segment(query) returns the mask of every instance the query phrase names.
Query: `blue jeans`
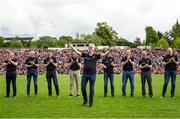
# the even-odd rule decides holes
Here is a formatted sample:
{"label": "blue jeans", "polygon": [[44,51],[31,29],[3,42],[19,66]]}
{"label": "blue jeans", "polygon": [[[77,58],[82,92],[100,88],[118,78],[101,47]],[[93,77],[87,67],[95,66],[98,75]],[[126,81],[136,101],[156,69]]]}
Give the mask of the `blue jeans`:
{"label": "blue jeans", "polygon": [[82,77],[81,88],[84,101],[87,101],[87,97],[86,88],[88,81],[90,82],[90,89],[89,100],[89,104],[93,104],[94,91],[94,87],[96,78],[96,74],[87,74],[83,73]]}
{"label": "blue jeans", "polygon": [[110,79],[111,91],[111,96],[114,96],[114,74],[112,73],[104,72],[104,96],[107,96],[108,90],[108,77]]}
{"label": "blue jeans", "polygon": [[30,95],[30,91],[31,79],[33,76],[34,86],[34,92],[36,96],[38,93],[38,86],[37,79],[38,73],[37,69],[31,69],[33,70],[28,70],[27,73],[27,95]]}
{"label": "blue jeans", "polygon": [[52,84],[51,86],[52,83],[52,79],[55,87],[57,97],[58,95],[59,97],[59,87],[57,77],[55,69],[54,71],[47,71],[46,73],[46,77],[48,85],[48,93],[50,97],[52,94]]}
{"label": "blue jeans", "polygon": [[176,73],[178,72],[174,71],[165,71],[164,74],[164,84],[162,94],[163,97],[165,97],[168,84],[170,77],[171,79],[171,97],[174,97],[175,91],[176,77]]}
{"label": "blue jeans", "polygon": [[130,82],[131,92],[131,96],[134,96],[134,72],[132,71],[123,71],[122,78],[122,95],[125,96],[126,96],[126,86],[128,78],[129,78]]}

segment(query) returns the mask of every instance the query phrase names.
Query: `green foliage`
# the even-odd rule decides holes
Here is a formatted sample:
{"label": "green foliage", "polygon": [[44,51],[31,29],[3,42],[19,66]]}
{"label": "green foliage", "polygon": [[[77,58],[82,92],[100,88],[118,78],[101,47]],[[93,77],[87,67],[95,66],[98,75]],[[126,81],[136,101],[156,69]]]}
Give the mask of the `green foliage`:
{"label": "green foliage", "polygon": [[134,41],[134,45],[136,45],[136,47],[139,46],[143,45],[142,44],[141,39],[137,37]]}
{"label": "green foliage", "polygon": [[94,34],[90,34],[85,36],[85,41],[90,42],[92,42],[96,44],[97,46],[102,44],[103,40],[102,38]]}
{"label": "green foliage", "polygon": [[56,47],[57,45],[57,39],[53,37],[47,36],[42,36],[44,37],[40,37],[40,38],[37,42],[37,47],[39,48],[43,48]]}
{"label": "green foliage", "polygon": [[156,32],[152,26],[149,26],[145,28],[146,36],[146,45],[149,45],[151,43],[152,44],[156,44],[159,39],[157,32]]}
{"label": "green foliage", "polygon": [[180,37],[176,37],[175,42],[174,40],[173,48],[175,48],[180,49]]}
{"label": "green foliage", "polygon": [[22,48],[23,46],[21,41],[17,35],[15,38],[10,41],[10,47],[13,48]]}
{"label": "green foliage", "polygon": [[73,41],[73,38],[70,36],[61,36],[57,42],[58,47],[65,47],[65,43],[66,44]]}
{"label": "green foliage", "polygon": [[0,47],[2,47],[4,43],[5,39],[1,36],[0,37]]}
{"label": "green foliage", "polygon": [[118,39],[118,33],[110,26],[106,24],[108,23],[105,22],[101,22],[103,23],[97,23],[97,25],[95,29],[95,33],[93,34],[95,34],[101,38],[103,39],[102,44],[102,45],[106,45],[110,46],[115,45]]}
{"label": "green foliage", "polygon": [[158,40],[157,45],[159,47],[164,48],[168,48],[169,46],[169,44],[166,39],[160,38],[162,39]]}
{"label": "green foliage", "polygon": [[180,37],[180,25],[178,21],[178,19],[175,25],[173,25],[171,32],[170,30],[170,34],[174,41],[175,40],[176,40],[177,37]]}

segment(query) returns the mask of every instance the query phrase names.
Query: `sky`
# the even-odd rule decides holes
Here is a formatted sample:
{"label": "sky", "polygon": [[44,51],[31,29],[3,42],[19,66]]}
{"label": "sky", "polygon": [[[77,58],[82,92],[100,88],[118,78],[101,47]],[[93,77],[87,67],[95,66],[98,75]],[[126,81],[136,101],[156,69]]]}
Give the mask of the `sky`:
{"label": "sky", "polygon": [[135,40],[136,37],[143,39],[145,38],[145,30],[144,30],[146,26],[153,26],[157,30],[164,32],[171,29],[172,25],[174,25],[177,19],[180,19],[180,0],[0,0],[0,36],[6,37],[19,36],[26,36],[39,37],[47,35],[57,37],[64,35],[71,35],[73,38],[77,32],[81,34],[91,34],[95,29],[97,22],[107,22],[107,24],[113,27],[115,31],[117,31],[119,36],[131,41]]}

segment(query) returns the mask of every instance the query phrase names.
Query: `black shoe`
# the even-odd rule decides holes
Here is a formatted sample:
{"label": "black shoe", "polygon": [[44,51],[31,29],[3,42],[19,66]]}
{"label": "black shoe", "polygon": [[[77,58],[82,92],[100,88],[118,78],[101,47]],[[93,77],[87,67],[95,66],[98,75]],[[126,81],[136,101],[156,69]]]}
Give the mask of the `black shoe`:
{"label": "black shoe", "polygon": [[121,95],[124,97],[126,97],[126,95],[124,94]]}
{"label": "black shoe", "polygon": [[5,97],[4,95],[4,98],[8,98],[10,97],[6,95]]}
{"label": "black shoe", "polygon": [[89,104],[89,107],[92,107],[92,104]]}
{"label": "black shoe", "polygon": [[130,97],[134,97],[135,96],[131,94]]}
{"label": "black shoe", "polygon": [[152,96],[154,95],[149,95],[150,98],[154,97]]}
{"label": "black shoe", "polygon": [[73,96],[73,94],[69,94],[69,96]]}
{"label": "black shoe", "polygon": [[77,97],[80,97],[80,94],[77,94]]}
{"label": "black shoe", "polygon": [[48,97],[52,97],[51,93],[50,95],[49,93]]}
{"label": "black shoe", "polygon": [[107,95],[104,95],[104,97],[107,97]]}
{"label": "black shoe", "polygon": [[146,96],[147,95],[143,95],[141,96],[145,98]]}
{"label": "black shoe", "polygon": [[87,100],[83,102],[83,104],[84,106],[88,104],[88,101]]}

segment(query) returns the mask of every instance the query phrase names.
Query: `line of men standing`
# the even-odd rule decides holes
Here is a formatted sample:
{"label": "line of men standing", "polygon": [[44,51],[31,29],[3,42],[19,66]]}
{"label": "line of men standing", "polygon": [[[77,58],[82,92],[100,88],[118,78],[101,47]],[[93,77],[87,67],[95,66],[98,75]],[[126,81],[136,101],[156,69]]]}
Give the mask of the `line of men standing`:
{"label": "line of men standing", "polygon": [[[90,108],[93,104],[94,88],[96,77],[96,64],[99,59],[103,58],[102,62],[102,66],[104,69],[104,97],[107,97],[108,89],[108,79],[110,79],[111,89],[111,96],[114,97],[114,74],[113,70],[114,64],[114,60],[112,55],[110,52],[114,49],[112,48],[104,54],[99,54],[95,53],[95,44],[90,44],[88,48],[88,53],[83,53],[76,49],[71,45],[68,46],[73,49],[74,53],[72,53],[72,57],[69,61],[70,65],[69,64],[70,72],[70,96],[73,96],[73,84],[75,79],[76,84],[77,96],[80,96],[80,73],[81,63],[80,59],[78,55],[84,58],[84,66],[82,76],[81,88],[84,101],[82,105],[86,105],[89,103]],[[178,64],[179,64],[177,56],[173,55],[173,49],[169,48],[166,55],[163,60],[163,64],[165,67],[164,80],[164,84],[161,98],[164,98],[166,93],[167,87],[170,78],[171,76],[171,81],[172,85],[171,90],[171,97],[174,98],[175,91],[176,73]],[[133,70],[134,64],[134,59],[131,55],[131,51],[127,50],[126,56],[122,58],[121,62],[122,62],[123,71],[122,76],[122,96],[126,96],[126,87],[127,81],[129,78],[130,82],[131,91],[130,96],[133,97],[134,95],[134,74]],[[48,85],[48,95],[52,97],[52,80],[56,91],[56,95],[58,98],[60,94],[56,70],[57,64],[57,60],[53,56],[52,52],[48,52],[48,56],[44,60],[44,65],[46,68],[46,77]],[[147,51],[142,51],[142,58],[139,62],[139,67],[141,71],[142,91],[142,96],[146,98],[145,84],[147,79],[149,90],[149,97],[153,97],[152,81],[151,72],[152,67],[151,60],[147,55]],[[30,96],[30,89],[31,79],[33,76],[34,86],[34,92],[35,96],[38,96],[38,70],[39,63],[34,51],[30,51],[30,56],[26,59],[25,64],[27,68],[27,96]],[[13,97],[16,97],[16,91],[17,93],[16,84],[16,74],[17,60],[12,52],[10,54],[10,58],[4,62],[4,66],[6,66],[6,96],[4,97],[9,97],[10,91],[10,84],[12,81],[13,91]],[[88,81],[90,82],[90,93],[89,100],[88,102],[86,88]]]}

